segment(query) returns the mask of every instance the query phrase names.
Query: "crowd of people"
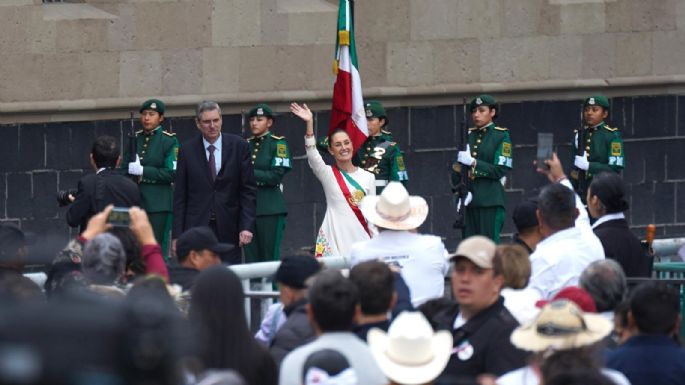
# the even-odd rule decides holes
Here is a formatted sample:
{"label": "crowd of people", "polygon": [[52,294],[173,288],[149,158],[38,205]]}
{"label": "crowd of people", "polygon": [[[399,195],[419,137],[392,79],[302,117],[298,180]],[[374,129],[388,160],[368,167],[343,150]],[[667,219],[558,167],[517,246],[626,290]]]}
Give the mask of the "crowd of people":
{"label": "crowd of people", "polygon": [[[571,179],[555,153],[535,167],[550,180],[537,196],[518,205],[511,215],[518,231],[510,244],[502,243],[499,235],[505,217],[502,179],[514,163],[509,131],[494,125],[498,105],[490,95],[480,95],[470,103],[475,128],[469,131],[468,148],[458,153],[453,170],[454,182],[468,184],[464,238],[450,254],[440,237],[418,232],[430,212],[426,200],[407,191],[403,155],[387,130],[386,112],[377,101],[366,104],[373,147],[356,152],[347,132],[335,129],[325,139],[314,137],[313,114],[306,105],[292,104],[289,110],[305,123],[305,147],[309,166],[323,187],[327,208],[311,255],[279,255],[287,211],[280,184],[292,166],[286,140],[270,131],[275,118],[268,105],[258,104],[249,113],[252,136],[248,141],[221,131],[221,110],[215,102],[200,102],[195,119],[200,134],[183,144],[161,128],[165,107],[159,99],[148,100],[141,106],[141,130],[121,157],[117,142],[108,136],[96,139],[90,155],[95,174],[83,178],[69,208],[69,223],[81,226],[80,234],[66,245],[47,268],[47,279],[42,288],[21,273],[32,243],[19,227],[0,226],[0,383],[74,383],[306,385],[345,384],[502,384],[685,384],[685,354],[680,346],[681,296],[673,286],[649,279],[629,291],[627,277],[651,277],[651,259],[627,226],[625,188],[618,172],[624,166],[621,136],[604,122],[610,106],[604,97],[589,97],[585,102],[586,132],[579,132]],[[243,250],[247,261],[281,260],[273,278],[280,297],[267,311],[256,334],[248,326],[243,283],[227,265],[240,263]],[[346,256],[351,267],[343,271],[327,268],[316,256]],[[328,166],[320,153],[325,148],[334,162]]]}

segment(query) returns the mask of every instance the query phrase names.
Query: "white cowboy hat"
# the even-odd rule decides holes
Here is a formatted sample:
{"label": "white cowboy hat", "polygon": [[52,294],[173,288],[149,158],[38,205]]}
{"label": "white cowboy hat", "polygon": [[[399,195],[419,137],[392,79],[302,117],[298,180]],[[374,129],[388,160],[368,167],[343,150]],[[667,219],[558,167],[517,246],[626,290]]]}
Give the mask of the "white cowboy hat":
{"label": "white cowboy hat", "polygon": [[520,326],[514,330],[511,336],[511,343],[519,348],[530,351],[544,351],[548,349],[563,350],[590,345],[600,340],[609,334],[613,328],[612,322],[597,314],[585,313],[574,303],[565,299],[550,302],[544,306],[535,320],[528,325]]}
{"label": "white cowboy hat", "polygon": [[360,207],[362,212],[368,221],[379,227],[394,230],[409,230],[417,228],[424,222],[428,214],[428,206],[426,202],[422,197],[416,196],[409,196],[408,192],[400,182],[390,182],[379,196],[368,196],[363,199]]}
{"label": "white cowboy hat", "polygon": [[379,367],[388,378],[395,382],[410,385],[427,383],[440,375],[449,361],[453,346],[453,338],[449,331],[439,331],[435,333],[429,323],[420,312],[402,312],[391,325],[387,333],[377,328],[371,329],[367,336],[368,345]]}

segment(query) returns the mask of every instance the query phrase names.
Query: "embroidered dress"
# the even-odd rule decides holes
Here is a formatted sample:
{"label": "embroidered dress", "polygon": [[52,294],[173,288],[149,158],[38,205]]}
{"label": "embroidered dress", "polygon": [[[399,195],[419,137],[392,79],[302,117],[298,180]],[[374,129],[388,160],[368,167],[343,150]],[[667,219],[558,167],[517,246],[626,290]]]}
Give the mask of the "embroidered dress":
{"label": "embroidered dress", "polygon": [[[352,244],[356,242],[371,239],[353,211],[339,186],[331,166],[326,165],[316,147],[316,138],[305,138],[305,145],[309,165],[317,178],[321,182],[326,199],[326,212],[316,239],[316,256],[340,256],[349,257]],[[375,175],[359,168],[354,172],[347,174],[362,188],[365,195],[375,195]],[[352,197],[356,200],[362,197],[362,192],[349,182],[347,178],[343,178]]]}

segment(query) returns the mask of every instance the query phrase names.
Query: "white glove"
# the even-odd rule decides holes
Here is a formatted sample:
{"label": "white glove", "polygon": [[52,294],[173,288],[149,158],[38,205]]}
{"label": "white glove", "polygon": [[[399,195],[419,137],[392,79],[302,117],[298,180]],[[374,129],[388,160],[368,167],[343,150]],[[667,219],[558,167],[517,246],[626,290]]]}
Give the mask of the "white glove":
{"label": "white glove", "polygon": [[471,166],[473,165],[475,159],[471,156],[470,149],[469,145],[468,144],[465,151],[459,151],[458,154],[458,162],[470,167]]}
{"label": "white glove", "polygon": [[582,156],[575,155],[574,165],[579,169],[586,171],[589,169],[589,162],[587,159],[587,155],[585,151]]}
{"label": "white glove", "polygon": [[[470,192],[468,192],[466,197],[463,202],[464,207],[466,207],[471,203],[472,199],[472,193]],[[457,211],[461,210],[461,206],[462,202],[458,200],[457,205]]]}
{"label": "white glove", "polygon": [[134,162],[130,162],[128,165],[128,172],[129,174],[139,176],[143,174],[143,167],[140,162],[139,156],[137,154],[136,157],[136,161]]}

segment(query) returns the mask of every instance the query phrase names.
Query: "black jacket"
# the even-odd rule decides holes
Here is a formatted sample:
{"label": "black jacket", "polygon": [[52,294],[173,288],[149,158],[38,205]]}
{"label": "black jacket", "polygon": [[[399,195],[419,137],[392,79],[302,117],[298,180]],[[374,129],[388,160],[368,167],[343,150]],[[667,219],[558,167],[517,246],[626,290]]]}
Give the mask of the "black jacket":
{"label": "black jacket", "polygon": [[118,170],[110,169],[105,169],[96,174],[89,174],[80,179],[78,183],[78,191],[75,197],[75,201],[69,205],[66,215],[67,222],[71,227],[80,226],[80,232],[84,231],[90,218],[97,213],[103,210],[107,205],[112,204],[116,207],[129,207],[141,205],[141,199],[138,187],[131,179],[121,174]]}
{"label": "black jacket", "polygon": [[630,230],[627,223],[624,219],[616,219],[602,223],[593,230],[595,234],[601,241],[606,257],[616,260],[622,267],[627,277],[650,277],[652,261],[646,254],[639,240]]}
{"label": "black jacket", "polygon": [[306,312],[305,306],[307,302],[305,298],[284,307],[284,311],[287,317],[286,321],[276,333],[272,341],[269,349],[272,356],[278,365],[280,365],[285,356],[293,350],[314,340],[316,336],[315,332],[308,319]]}
{"label": "black jacket", "polygon": [[[208,225],[212,213],[216,219],[217,237],[219,241],[236,245],[239,243],[239,232],[245,230],[254,232],[256,209],[256,184],[247,140],[235,135],[222,133],[221,140],[221,167],[214,181],[212,180],[202,136],[198,135],[194,138],[182,144],[179,153],[175,179],[172,239],[175,239],[191,227]],[[232,262],[240,260],[240,248],[236,247],[226,258]]]}
{"label": "black jacket", "polygon": [[169,280],[171,284],[177,284],[181,286],[183,291],[187,291],[191,290],[197,276],[201,272],[198,270],[190,267],[186,267],[177,263],[173,263],[168,266]]}
{"label": "black jacket", "polygon": [[527,353],[513,346],[510,341],[511,332],[520,325],[504,306],[504,301],[501,296],[493,305],[474,316],[458,329],[453,330],[453,324],[459,312],[459,306],[455,304],[436,314],[433,320],[437,326],[437,330],[448,330],[453,333],[454,341],[454,349],[447,366],[435,384],[477,384],[476,378],[481,374],[488,373],[497,376],[526,365]]}

